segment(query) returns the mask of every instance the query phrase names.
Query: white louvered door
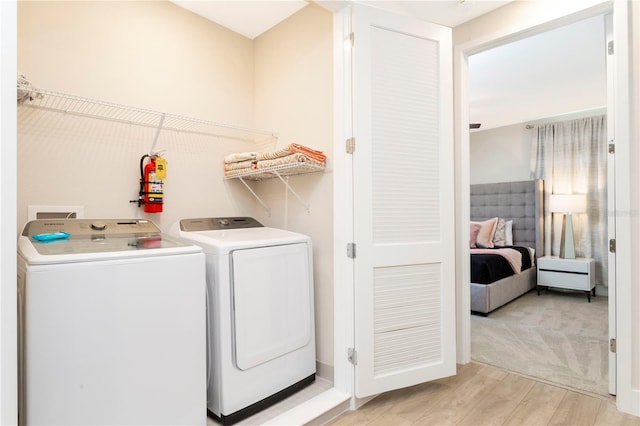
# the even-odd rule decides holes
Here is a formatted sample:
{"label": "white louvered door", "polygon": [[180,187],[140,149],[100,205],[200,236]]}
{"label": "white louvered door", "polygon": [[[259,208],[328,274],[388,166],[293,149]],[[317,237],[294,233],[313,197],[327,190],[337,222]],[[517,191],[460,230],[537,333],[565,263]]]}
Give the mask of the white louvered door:
{"label": "white louvered door", "polygon": [[454,180],[452,109],[452,58],[450,29],[356,5],[353,10],[354,45],[352,51],[353,125],[356,147],[353,157],[354,183],[354,240],[356,244],[354,293],[356,363],[355,368],[355,393],[359,398],[455,374],[454,203]]}

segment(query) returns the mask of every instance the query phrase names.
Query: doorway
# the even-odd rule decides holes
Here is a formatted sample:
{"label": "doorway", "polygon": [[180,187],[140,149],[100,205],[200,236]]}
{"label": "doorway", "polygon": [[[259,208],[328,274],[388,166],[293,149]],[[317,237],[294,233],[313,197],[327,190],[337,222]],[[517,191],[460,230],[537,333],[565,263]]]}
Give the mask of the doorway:
{"label": "doorway", "polygon": [[[595,16],[613,12],[613,27],[615,31],[616,54],[611,56],[613,67],[610,74],[615,85],[608,92],[614,96],[607,101],[609,114],[615,112],[615,120],[611,120],[609,128],[611,141],[615,140],[615,157],[626,160],[630,154],[629,135],[630,107],[628,63],[629,31],[628,23],[629,9],[627,3],[603,3],[568,15],[561,13],[545,22],[533,17],[536,13],[528,10],[519,15],[518,21],[492,32],[488,36],[476,27],[467,29],[459,35],[454,55],[456,75],[456,160],[458,168],[456,174],[456,192],[457,202],[456,219],[458,234],[456,248],[458,271],[456,278],[457,294],[457,331],[458,363],[465,364],[471,360],[469,295],[468,228],[469,206],[469,155],[468,72],[468,56],[507,43]],[[609,325],[611,342],[624,342],[632,336],[628,318],[632,315],[630,290],[632,258],[627,251],[632,252],[631,225],[626,213],[630,208],[630,190],[631,168],[627,161],[618,161],[615,168],[614,208],[610,209],[615,219],[615,241],[617,249],[614,259],[609,254],[609,265],[615,265],[615,288],[609,285],[610,316]],[[627,347],[618,345],[617,352],[610,353],[614,368],[609,368],[616,390],[619,410],[632,412],[632,387],[629,373],[632,368],[632,359]]]}
{"label": "doorway", "polygon": [[[599,192],[585,181],[578,187],[558,176],[532,176],[530,169],[535,161],[537,127],[559,129],[566,127],[558,122],[585,125],[593,123],[588,117],[606,116],[607,95],[605,15],[597,15],[469,56],[469,99],[470,121],[482,126],[477,130],[470,130],[470,184],[513,182],[545,177],[545,192],[562,192],[562,184],[572,186],[575,191]],[[471,319],[471,359],[578,389],[604,395],[608,394],[608,309],[606,297],[593,298],[591,305],[580,293],[553,290],[538,295],[534,292],[523,295],[484,317],[473,315]],[[606,296],[607,282],[606,179],[602,180],[604,192],[600,206],[593,196],[589,215],[577,216],[578,220],[589,220],[594,236],[586,236],[580,247],[578,257],[594,257],[599,296]],[[606,132],[601,132],[596,155],[588,160],[582,160],[582,150],[573,159],[580,169],[585,162],[598,167],[588,179],[607,178]],[[559,215],[548,215],[545,222],[554,224],[554,235],[559,235]],[[537,255],[557,254],[557,242],[552,245],[547,237],[546,251]],[[556,172],[562,169],[555,165]]]}

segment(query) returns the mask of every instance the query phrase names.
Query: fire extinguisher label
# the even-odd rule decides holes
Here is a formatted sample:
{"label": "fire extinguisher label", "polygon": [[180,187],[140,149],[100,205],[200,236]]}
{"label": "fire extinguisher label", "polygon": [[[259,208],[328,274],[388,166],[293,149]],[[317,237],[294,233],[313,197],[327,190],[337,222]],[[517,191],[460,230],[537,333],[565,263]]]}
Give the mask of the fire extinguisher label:
{"label": "fire extinguisher label", "polygon": [[156,163],[156,178],[159,179],[166,179],[166,161],[165,159],[161,157],[157,157],[155,161]]}
{"label": "fire extinguisher label", "polygon": [[153,196],[158,196],[158,194],[162,195],[162,188],[163,182],[159,180],[158,179],[157,174],[153,172],[149,173],[149,179],[148,192]]}

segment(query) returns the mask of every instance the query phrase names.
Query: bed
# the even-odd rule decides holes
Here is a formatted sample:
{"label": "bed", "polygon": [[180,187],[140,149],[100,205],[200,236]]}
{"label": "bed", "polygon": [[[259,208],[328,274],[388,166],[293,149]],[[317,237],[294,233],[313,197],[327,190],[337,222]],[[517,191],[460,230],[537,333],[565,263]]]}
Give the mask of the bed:
{"label": "bed", "polygon": [[[472,277],[470,285],[471,303],[471,311],[475,314],[486,315],[536,287],[536,272],[535,259],[544,255],[543,204],[543,180],[538,180],[470,185],[470,218],[472,222],[484,222],[493,218],[502,218],[508,221],[512,221],[512,236],[513,246],[535,249],[531,266],[520,273],[513,273],[491,282],[486,282],[487,278],[478,278],[477,271],[481,268],[472,264]],[[525,252],[521,249],[524,264]]]}

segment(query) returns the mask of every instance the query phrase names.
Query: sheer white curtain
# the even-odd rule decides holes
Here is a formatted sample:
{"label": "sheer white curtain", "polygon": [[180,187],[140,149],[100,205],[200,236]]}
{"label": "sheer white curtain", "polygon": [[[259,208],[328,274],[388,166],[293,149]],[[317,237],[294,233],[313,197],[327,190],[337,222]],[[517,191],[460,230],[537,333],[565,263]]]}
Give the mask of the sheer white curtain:
{"label": "sheer white curtain", "polygon": [[559,251],[561,232],[562,215],[549,212],[549,198],[551,194],[587,194],[587,213],[573,214],[576,253],[576,257],[590,257],[596,260],[596,283],[607,286],[607,159],[606,116],[603,115],[548,124],[535,127],[532,145],[531,165],[532,177],[544,179],[545,250],[545,255],[557,255]]}

